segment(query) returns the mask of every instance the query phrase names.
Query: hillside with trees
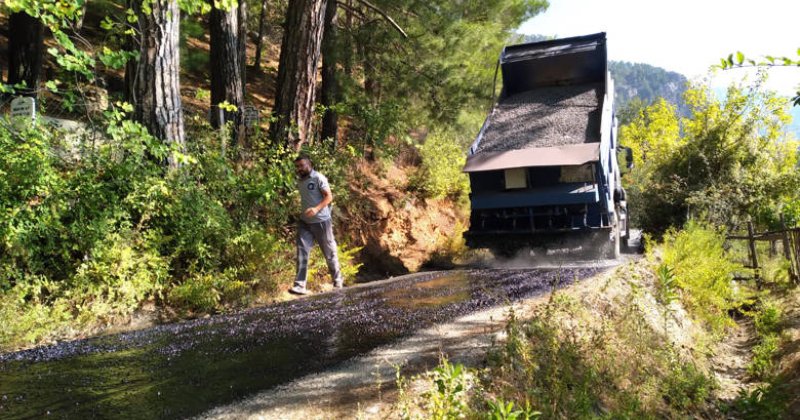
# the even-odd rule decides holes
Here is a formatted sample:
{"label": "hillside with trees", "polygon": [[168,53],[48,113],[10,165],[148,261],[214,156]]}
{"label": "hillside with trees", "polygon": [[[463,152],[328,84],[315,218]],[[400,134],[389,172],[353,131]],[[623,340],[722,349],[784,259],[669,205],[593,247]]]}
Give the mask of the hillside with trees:
{"label": "hillside with trees", "polygon": [[[2,109],[7,114],[16,96],[32,97],[36,116],[4,118],[0,130],[2,180],[0,184],[0,317],[7,326],[0,334],[1,347],[27,345],[124,322],[140,307],[169,308],[167,319],[224,311],[283,298],[294,271],[293,245],[298,202],[292,161],[299,151],[308,154],[331,180],[337,199],[333,214],[341,231],[340,254],[348,282],[416,271],[458,228],[468,185],[460,174],[465,148],[479,128],[488,105],[496,55],[522,21],[546,9],[545,0],[507,0],[478,3],[391,1],[260,0],[211,2],[170,0],[57,2],[16,0],[4,2],[0,11],[0,44],[7,47],[0,63],[4,75]],[[323,263],[311,266],[312,288],[322,289]]]}
{"label": "hillside with trees", "polygon": [[[0,357],[49,345],[136,327],[136,317],[147,316],[147,326],[204,317],[295,299],[287,293],[295,274],[297,221],[301,213],[294,159],[302,152],[330,179],[339,256],[346,285],[462,263],[484,264],[482,252],[465,248],[462,234],[468,221],[470,183],[463,171],[467,150],[491,108],[497,57],[504,46],[524,39],[514,32],[524,21],[548,9],[548,0],[427,1],[401,0],[6,0],[0,6]],[[631,216],[644,233],[645,251],[587,294],[561,295],[557,274],[547,304],[528,314],[509,313],[504,334],[491,337],[492,349],[473,371],[444,360],[425,377],[431,386],[415,398],[397,368],[397,388],[411,398],[394,415],[405,418],[593,418],[715,417],[778,418],[800,412],[798,281],[789,249],[800,239],[800,144],[787,132],[786,100],[756,83],[731,85],[721,99],[703,84],[686,85],[684,76],[643,64],[611,63],[621,111],[620,144],[630,148],[635,165],[622,179]],[[714,353],[738,338],[740,386],[723,398],[714,375]],[[309,289],[314,293],[331,291],[323,257],[311,255]],[[116,374],[79,364],[82,383]],[[154,375],[124,385],[142,385],[155,402]],[[1,357],[0,376],[15,361]],[[419,303],[435,310],[439,296]],[[226,361],[248,362],[232,351]],[[741,260],[762,258],[761,267]],[[346,334],[330,340],[361,340]],[[383,319],[371,319],[382,332]],[[8,397],[26,405],[25,397]]]}
{"label": "hillside with trees", "polygon": [[615,82],[615,92],[618,105],[618,109],[624,109],[631,101],[638,100],[645,104],[650,104],[661,98],[676,106],[680,115],[688,116],[688,108],[683,99],[683,95],[687,88],[687,81],[686,77],[678,73],[665,70],[661,68],[641,63],[632,63],[621,61],[609,61],[609,69]]}

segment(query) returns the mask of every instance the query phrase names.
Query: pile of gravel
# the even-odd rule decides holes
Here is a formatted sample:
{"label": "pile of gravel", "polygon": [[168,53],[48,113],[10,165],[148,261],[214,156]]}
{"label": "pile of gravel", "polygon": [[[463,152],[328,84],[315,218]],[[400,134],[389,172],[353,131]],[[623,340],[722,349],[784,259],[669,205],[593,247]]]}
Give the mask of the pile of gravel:
{"label": "pile of gravel", "polygon": [[506,98],[499,102],[490,116],[481,141],[476,152],[497,152],[537,147],[547,147],[596,142],[600,142],[600,126],[603,85],[599,83],[581,85],[544,87],[517,94]]}

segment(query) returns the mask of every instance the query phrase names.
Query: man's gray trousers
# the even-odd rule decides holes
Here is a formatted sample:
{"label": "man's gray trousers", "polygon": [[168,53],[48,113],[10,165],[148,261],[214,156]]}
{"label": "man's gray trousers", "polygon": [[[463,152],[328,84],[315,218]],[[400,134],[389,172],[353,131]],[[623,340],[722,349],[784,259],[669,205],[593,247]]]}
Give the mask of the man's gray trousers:
{"label": "man's gray trousers", "polygon": [[330,219],[316,223],[307,223],[301,220],[298,224],[297,244],[297,275],[294,285],[305,288],[307,280],[308,268],[308,257],[315,240],[319,244],[327,264],[328,269],[335,284],[341,284],[342,280],[337,253],[337,245],[333,234],[332,221]]}

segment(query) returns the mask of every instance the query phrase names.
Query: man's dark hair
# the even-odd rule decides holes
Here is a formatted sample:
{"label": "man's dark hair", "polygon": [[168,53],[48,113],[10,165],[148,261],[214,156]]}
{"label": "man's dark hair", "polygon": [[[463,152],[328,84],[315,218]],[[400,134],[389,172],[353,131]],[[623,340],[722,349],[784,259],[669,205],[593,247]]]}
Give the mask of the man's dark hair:
{"label": "man's dark hair", "polygon": [[304,160],[308,161],[310,165],[311,164],[313,167],[313,162],[307,154],[299,154],[294,160],[294,162],[298,162]]}

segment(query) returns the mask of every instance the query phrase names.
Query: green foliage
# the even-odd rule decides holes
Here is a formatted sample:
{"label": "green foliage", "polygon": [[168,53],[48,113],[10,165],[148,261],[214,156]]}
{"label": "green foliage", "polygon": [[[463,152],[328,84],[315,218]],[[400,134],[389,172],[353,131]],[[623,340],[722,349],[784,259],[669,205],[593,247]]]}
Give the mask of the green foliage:
{"label": "green foliage", "polygon": [[721,333],[725,327],[731,325],[732,321],[727,314],[728,310],[737,307],[741,297],[732,286],[733,274],[742,267],[730,260],[723,246],[725,239],[724,233],[701,223],[690,221],[682,231],[671,230],[665,233],[662,257],[665,265],[672,267],[677,284],[685,292],[682,296],[686,306],[710,327],[714,332]]}
{"label": "green foliage", "polygon": [[188,38],[197,38],[202,39],[205,35],[206,29],[198,17],[189,16],[181,20],[180,25],[180,33],[179,42],[181,67],[193,74],[203,75],[207,77],[210,57],[208,51],[197,48],[191,48],[188,44]]}
{"label": "green foliage", "polygon": [[419,172],[412,182],[422,189],[427,196],[435,198],[454,197],[459,197],[464,195],[468,192],[469,184],[467,176],[461,171],[465,163],[466,153],[455,140],[452,131],[439,132],[435,131],[428,135],[424,143],[417,146],[422,160],[422,165]]}
{"label": "green foliage", "polygon": [[777,256],[772,258],[762,259],[760,261],[762,277],[764,282],[776,286],[787,286],[791,285],[791,280],[790,276],[791,264],[789,260],[782,256]]}
{"label": "green foliage", "polygon": [[671,267],[665,264],[658,265],[656,272],[657,276],[656,293],[656,300],[663,305],[668,306],[673,302],[678,299],[679,296],[676,290],[677,286],[674,271]]}
{"label": "green foliage", "polygon": [[435,0],[422,5],[410,0],[378,0],[371,3],[387,12],[408,35],[405,39],[390,25],[370,10],[363,11],[370,18],[361,24],[341,30],[337,42],[337,55],[352,72],[340,75],[343,98],[342,115],[353,119],[351,142],[367,154],[373,147],[382,148],[391,140],[408,141],[408,133],[421,127],[436,127],[444,132],[457,121],[462,111],[488,107],[493,100],[491,91],[497,58],[503,47],[517,39],[512,33],[523,21],[543,11],[549,4],[544,0],[495,0],[480,2],[458,2]]}
{"label": "green foliage", "polygon": [[718,101],[705,86],[696,86],[686,91],[685,98],[691,110],[691,117],[681,119],[676,114],[675,109],[662,100],[643,110],[629,125],[622,127],[620,137],[623,144],[632,148],[636,165],[632,172],[624,179],[637,225],[650,232],[661,233],[671,226],[681,226],[690,215],[732,228],[740,226],[752,215],[760,226],[776,227],[779,213],[798,198],[797,144],[784,133],[788,118],[782,101],[773,94],[762,90],[758,81],[753,88],[729,87],[725,101]]}
{"label": "green foliage", "polygon": [[756,331],[759,335],[766,335],[778,333],[778,325],[781,319],[781,308],[773,302],[762,300],[758,306],[758,310],[753,318]]}
{"label": "green foliage", "polygon": [[776,334],[769,334],[760,338],[759,343],[752,348],[753,356],[750,362],[747,366],[747,370],[749,374],[758,379],[767,379],[774,372],[774,364],[773,360],[774,356],[777,351],[780,340]]}
{"label": "green foliage", "polygon": [[661,394],[667,401],[670,406],[683,410],[699,406],[710,397],[711,392],[716,385],[711,378],[698,369],[696,365],[692,363],[682,363],[672,368],[662,383],[660,388]]}
{"label": "green foliage", "polygon": [[433,371],[431,375],[431,381],[433,385],[427,394],[428,400],[428,410],[429,418],[440,420],[465,417],[463,416],[468,412],[467,397],[467,391],[469,387],[469,380],[466,370],[462,364],[451,364],[447,359],[443,359],[437,367]]}
{"label": "green foliage", "polygon": [[[337,253],[340,264],[340,271],[343,279],[346,285],[351,284],[355,281],[355,278],[363,264],[355,262],[356,256],[362,247],[349,247],[345,244],[338,242]],[[308,287],[314,288],[318,285],[332,283],[324,257],[319,247],[314,247],[309,258],[309,265],[308,269],[309,281]]]}
{"label": "green foliage", "polygon": [[526,407],[526,410],[516,409],[515,408],[513,401],[505,402],[501,399],[494,401],[487,401],[489,411],[486,416],[488,420],[525,420],[538,418],[541,414],[541,412],[535,411],[531,411],[529,407]]}
{"label": "green foliage", "polygon": [[[726,70],[745,67],[763,67],[800,66],[800,47],[797,51],[798,58],[793,58],[786,56],[778,57],[767,55],[757,59],[746,58],[744,53],[738,50],[735,54],[735,60],[733,53],[729,54],[727,58],[720,58],[720,64],[712,67],[719,69]],[[800,91],[798,91],[795,96],[791,99],[794,106],[800,106]]]}
{"label": "green foliage", "polygon": [[[292,246],[283,229],[296,212],[291,156],[277,149],[258,155],[263,165],[238,168],[234,160],[221,152],[219,133],[197,124],[188,125],[193,140],[187,154],[182,154],[148,134],[142,126],[125,118],[130,105],[117,103],[106,113],[105,136],[98,141],[87,137],[64,142],[64,136],[46,127],[33,124],[16,133],[6,121],[0,125],[0,282],[0,298],[8,304],[0,313],[0,322],[7,327],[0,346],[6,348],[35,343],[70,332],[68,328],[87,328],[126,318],[146,300],[164,301],[194,311],[217,311],[231,305],[247,305],[257,293],[273,293],[290,279],[293,269]],[[345,275],[353,277],[359,267],[351,262],[355,249],[341,250]],[[179,170],[169,171],[162,164],[170,154],[185,163]]]}
{"label": "green foliage", "polygon": [[747,366],[748,373],[755,378],[765,380],[770,379],[774,373],[775,367],[773,360],[775,355],[778,350],[780,342],[780,332],[779,325],[781,321],[781,308],[772,301],[761,299],[758,304],[756,312],[752,315],[758,339],[758,343],[752,349],[753,356],[750,362]]}
{"label": "green foliage", "polygon": [[783,418],[784,414],[789,402],[789,397],[790,393],[785,383],[769,383],[757,386],[752,390],[742,389],[733,404],[733,410],[740,418],[748,420],[777,419]]}
{"label": "green foliage", "polygon": [[398,402],[401,418],[406,419],[419,418],[443,420],[447,419],[462,418],[472,414],[469,404],[474,385],[474,374],[462,364],[452,364],[443,356],[437,367],[430,371],[420,375],[428,385],[426,390],[420,395],[416,396],[408,392],[408,379],[401,374],[398,367],[396,371],[396,383],[399,391]]}

